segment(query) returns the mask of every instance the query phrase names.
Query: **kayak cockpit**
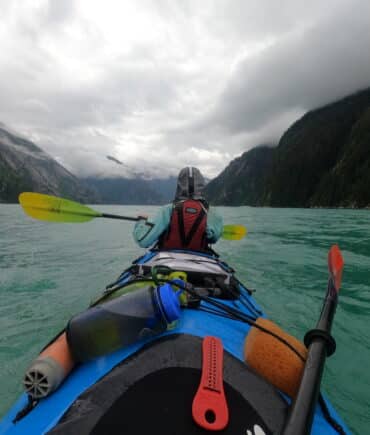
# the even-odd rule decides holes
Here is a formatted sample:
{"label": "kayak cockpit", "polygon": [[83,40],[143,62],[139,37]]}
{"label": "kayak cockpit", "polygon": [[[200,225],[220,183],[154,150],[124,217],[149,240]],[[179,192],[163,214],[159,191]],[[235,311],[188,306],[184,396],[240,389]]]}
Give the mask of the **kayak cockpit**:
{"label": "kayak cockpit", "polygon": [[[201,350],[202,340],[198,337],[185,334],[175,334],[152,342],[115,367],[112,371],[83,393],[74,403],[53,430],[49,431],[50,435],[85,433],[100,435],[117,433],[130,434],[160,433],[164,435],[177,434],[201,434],[205,431],[197,426],[191,416],[191,405],[198,387],[202,360]],[[260,428],[260,434],[279,433],[284,423],[288,405],[277,390],[248,368],[240,361],[225,351],[224,360],[224,383],[230,414],[230,418],[227,428],[221,433],[230,434],[246,434],[256,426]]]}

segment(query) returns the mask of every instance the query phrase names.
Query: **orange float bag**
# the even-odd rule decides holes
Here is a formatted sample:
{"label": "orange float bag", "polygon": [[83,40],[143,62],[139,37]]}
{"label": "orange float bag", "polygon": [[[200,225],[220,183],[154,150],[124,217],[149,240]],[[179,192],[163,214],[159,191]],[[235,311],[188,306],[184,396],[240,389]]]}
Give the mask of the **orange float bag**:
{"label": "orange float bag", "polygon": [[258,318],[256,323],[262,327],[272,332],[282,338],[295,348],[298,353],[302,356],[302,360],[291,349],[275,337],[256,328],[252,327],[246,339],[244,349],[244,357],[249,366],[280,390],[293,398],[296,396],[303,371],[305,361],[307,354],[307,350],[303,343],[294,337],[286,333],[277,325],[268,319],[262,318]]}
{"label": "orange float bag", "polygon": [[74,365],[74,361],[66,339],[66,333],[64,332],[43,351],[40,354],[33,362],[24,376],[23,383],[27,393],[34,399],[39,399],[47,396],[57,388],[70,372]]}

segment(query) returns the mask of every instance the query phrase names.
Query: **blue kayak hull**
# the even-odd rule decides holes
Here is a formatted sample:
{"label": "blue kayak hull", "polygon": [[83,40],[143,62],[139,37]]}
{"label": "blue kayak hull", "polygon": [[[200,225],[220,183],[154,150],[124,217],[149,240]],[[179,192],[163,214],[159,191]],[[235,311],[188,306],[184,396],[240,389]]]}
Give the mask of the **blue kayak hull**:
{"label": "blue kayak hull", "polygon": [[[25,408],[28,402],[27,395],[23,394],[3,419],[0,424],[0,434],[17,435],[37,435],[46,433],[54,427],[72,404],[81,394],[96,383],[116,366],[155,338],[137,342],[130,346],[76,367],[59,388],[47,398],[41,400],[35,408],[14,425],[13,421],[18,412]],[[185,309],[178,323],[174,329],[167,331],[161,335],[182,334],[187,334],[201,338],[210,335],[219,337],[222,341],[225,350],[239,360],[244,362],[243,355],[244,342],[250,328],[248,324],[194,309]],[[256,310],[262,310],[242,285],[241,291],[245,300],[248,300],[248,305],[239,301],[222,301],[223,303],[255,317]],[[336,430],[330,425],[324,417],[320,406],[317,405],[311,434],[337,434]],[[343,427],[346,433],[350,432],[331,404],[326,400],[331,416]],[[153,254],[149,253],[136,263],[144,265]],[[129,279],[129,273],[125,272],[119,279],[120,285]],[[208,303],[202,303],[205,307]]]}

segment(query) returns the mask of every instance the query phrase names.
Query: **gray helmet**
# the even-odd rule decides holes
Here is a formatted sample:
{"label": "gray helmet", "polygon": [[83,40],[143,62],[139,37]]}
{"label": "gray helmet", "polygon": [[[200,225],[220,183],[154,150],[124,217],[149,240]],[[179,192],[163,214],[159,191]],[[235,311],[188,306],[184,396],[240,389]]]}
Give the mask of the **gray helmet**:
{"label": "gray helmet", "polygon": [[205,182],[204,178],[198,168],[192,167],[185,167],[180,171],[177,182],[177,186],[175,198],[175,201],[179,201],[191,198],[191,199],[204,200],[203,191],[205,186]]}

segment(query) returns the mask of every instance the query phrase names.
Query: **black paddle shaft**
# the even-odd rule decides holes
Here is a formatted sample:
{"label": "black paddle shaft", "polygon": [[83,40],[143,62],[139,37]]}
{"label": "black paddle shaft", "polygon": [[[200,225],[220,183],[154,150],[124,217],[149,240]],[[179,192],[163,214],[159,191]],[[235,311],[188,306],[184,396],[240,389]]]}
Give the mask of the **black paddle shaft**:
{"label": "black paddle shaft", "polygon": [[100,217],[114,219],[118,219],[132,221],[137,221],[143,218],[141,217],[134,217],[122,216],[110,214],[102,213]]}
{"label": "black paddle shaft", "polygon": [[323,306],[319,321],[316,328],[307,333],[305,339],[305,343],[308,347],[308,354],[297,396],[292,405],[290,413],[284,430],[282,435],[303,435],[310,434],[315,410],[320,390],[320,385],[326,356],[330,356],[335,350],[335,342],[330,333],[338,299],[338,295],[333,283],[332,279],[329,279],[327,294]]}

